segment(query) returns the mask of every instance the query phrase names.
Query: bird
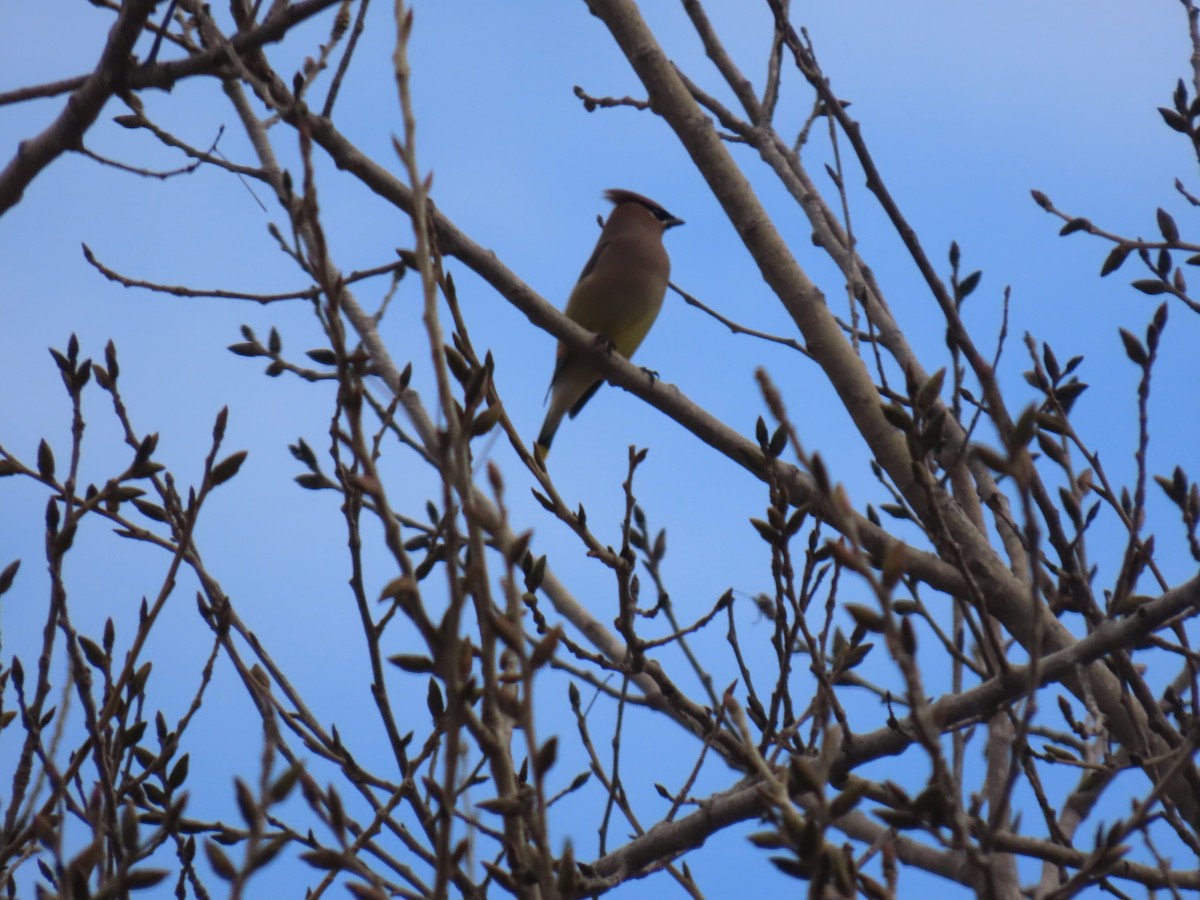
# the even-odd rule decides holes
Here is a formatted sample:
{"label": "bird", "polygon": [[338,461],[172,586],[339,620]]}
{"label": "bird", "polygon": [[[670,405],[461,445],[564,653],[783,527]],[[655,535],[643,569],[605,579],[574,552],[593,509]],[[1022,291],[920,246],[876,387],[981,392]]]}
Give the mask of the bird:
{"label": "bird", "polygon": [[[566,303],[564,314],[582,327],[596,333],[621,355],[629,359],[645,338],[661,309],[669,279],[670,263],[662,238],[668,229],[685,223],[648,198],[625,189],[608,189],[602,196],[614,204],[596,245]],[[604,377],[589,357],[558,342],[556,364],[548,390],[549,406],[536,443],[546,454],[565,414],[573,419],[601,385]]]}

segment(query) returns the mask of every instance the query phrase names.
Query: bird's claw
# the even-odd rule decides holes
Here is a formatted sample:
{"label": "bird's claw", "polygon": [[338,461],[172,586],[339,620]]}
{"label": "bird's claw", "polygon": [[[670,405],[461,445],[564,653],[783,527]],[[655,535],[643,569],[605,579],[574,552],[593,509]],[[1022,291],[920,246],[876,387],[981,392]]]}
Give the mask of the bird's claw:
{"label": "bird's claw", "polygon": [[641,371],[647,375],[652,385],[655,382],[659,379],[659,374],[657,370],[653,370],[646,367],[641,367]]}

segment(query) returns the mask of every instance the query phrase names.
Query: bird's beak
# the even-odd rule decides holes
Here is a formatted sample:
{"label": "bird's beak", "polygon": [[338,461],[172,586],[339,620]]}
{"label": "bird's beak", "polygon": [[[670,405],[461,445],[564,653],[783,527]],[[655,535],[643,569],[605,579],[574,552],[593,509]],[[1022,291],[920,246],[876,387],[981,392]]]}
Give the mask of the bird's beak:
{"label": "bird's beak", "polygon": [[685,224],[684,220],[673,217],[665,220],[664,219],[663,226],[664,231],[671,228]]}

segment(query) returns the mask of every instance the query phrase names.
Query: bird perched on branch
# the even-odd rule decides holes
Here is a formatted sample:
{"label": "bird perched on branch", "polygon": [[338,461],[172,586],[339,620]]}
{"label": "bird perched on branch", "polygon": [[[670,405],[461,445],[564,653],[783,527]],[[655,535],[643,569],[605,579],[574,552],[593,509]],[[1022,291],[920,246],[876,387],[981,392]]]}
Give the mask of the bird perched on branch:
{"label": "bird perched on branch", "polygon": [[[615,205],[602,230],[599,240],[563,310],[570,319],[607,340],[615,351],[628,359],[642,342],[661,309],[669,277],[670,262],[662,241],[665,230],[684,223],[652,200],[630,191],[612,188],[603,195]],[[549,391],[549,408],[536,443],[547,452],[564,415],[574,418],[603,382],[603,376],[590,359],[560,343]]]}

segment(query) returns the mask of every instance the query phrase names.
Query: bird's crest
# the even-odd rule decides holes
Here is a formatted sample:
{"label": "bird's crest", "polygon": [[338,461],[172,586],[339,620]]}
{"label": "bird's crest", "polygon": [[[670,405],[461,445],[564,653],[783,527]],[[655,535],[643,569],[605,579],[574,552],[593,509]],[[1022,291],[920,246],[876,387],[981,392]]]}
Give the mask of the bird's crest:
{"label": "bird's crest", "polygon": [[623,203],[636,203],[648,209],[663,225],[664,229],[683,224],[683,221],[675,217],[661,206],[648,198],[635,192],[623,189],[609,189],[604,192],[603,196],[615,205],[619,205]]}

